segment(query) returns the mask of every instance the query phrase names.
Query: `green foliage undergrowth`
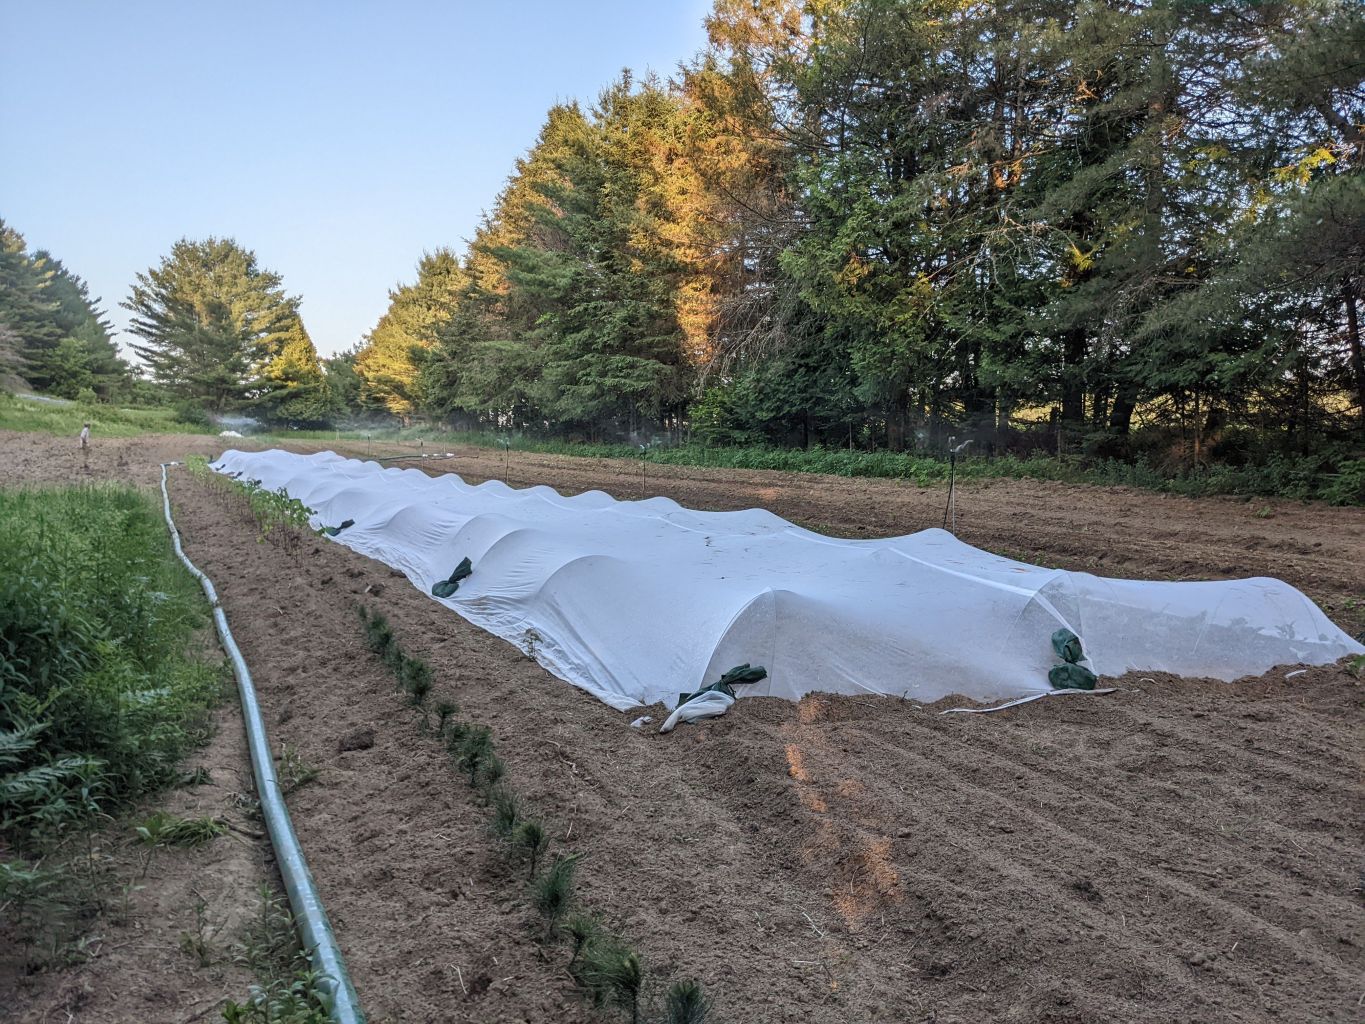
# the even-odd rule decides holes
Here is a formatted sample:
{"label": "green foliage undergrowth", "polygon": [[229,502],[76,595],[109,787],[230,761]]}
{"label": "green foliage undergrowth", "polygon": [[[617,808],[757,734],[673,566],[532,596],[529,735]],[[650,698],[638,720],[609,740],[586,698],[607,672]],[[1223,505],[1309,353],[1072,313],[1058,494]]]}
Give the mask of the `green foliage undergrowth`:
{"label": "green foliage undergrowth", "polygon": [[[172,553],[159,508],[144,495],[124,487],[0,491],[0,847],[10,851],[0,861],[0,908],[11,899],[36,907],[61,893],[64,872],[51,852],[101,814],[107,814],[180,779],[180,758],[208,737],[208,710],[221,690],[221,667],[191,654],[197,632],[207,619],[200,589]],[[41,927],[54,921],[56,913],[37,914],[30,924]]]}

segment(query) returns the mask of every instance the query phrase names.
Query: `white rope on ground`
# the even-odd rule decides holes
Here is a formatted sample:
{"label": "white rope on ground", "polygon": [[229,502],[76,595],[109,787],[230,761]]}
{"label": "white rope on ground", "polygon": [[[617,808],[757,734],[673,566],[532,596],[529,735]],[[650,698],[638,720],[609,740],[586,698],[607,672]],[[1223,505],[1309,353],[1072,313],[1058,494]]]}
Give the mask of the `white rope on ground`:
{"label": "white rope on ground", "polygon": [[971,713],[976,714],[996,712],[1047,697],[1074,694],[1082,694],[1099,695],[1115,692],[1120,688],[1113,687],[1089,690],[1069,689],[1058,689],[1011,700],[999,705],[983,708],[972,708],[962,707],[943,710],[940,714],[963,713]]}
{"label": "white rope on ground", "polygon": [[293,827],[275,769],[251,674],[232,635],[213,582],[191,562],[183,550],[180,534],[173,520],[167,484],[167,467],[178,463],[161,463],[161,484],[164,514],[176,554],[201,584],[211,606],[218,634],[236,677],[246,733],[260,805],[304,949],[320,979],[317,988],[328,1006],[330,1018],[338,1024],[364,1024],[364,1016],[327,916]]}

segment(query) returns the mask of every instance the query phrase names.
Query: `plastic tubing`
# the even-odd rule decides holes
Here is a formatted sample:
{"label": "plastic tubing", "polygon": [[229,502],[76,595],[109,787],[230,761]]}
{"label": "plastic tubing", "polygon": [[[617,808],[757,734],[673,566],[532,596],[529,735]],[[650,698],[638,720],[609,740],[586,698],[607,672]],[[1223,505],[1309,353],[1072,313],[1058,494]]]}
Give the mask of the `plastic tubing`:
{"label": "plastic tubing", "polygon": [[167,483],[167,467],[179,463],[162,463],[161,486],[165,518],[176,554],[201,584],[211,606],[221,643],[232,665],[237,682],[247,739],[261,808],[303,946],[315,970],[320,976],[317,986],[329,1008],[331,1019],[341,1024],[364,1024],[364,1017],[338,945],[292,825],[275,769],[252,678],[240,651],[233,638],[213,582],[185,555],[172,515]]}

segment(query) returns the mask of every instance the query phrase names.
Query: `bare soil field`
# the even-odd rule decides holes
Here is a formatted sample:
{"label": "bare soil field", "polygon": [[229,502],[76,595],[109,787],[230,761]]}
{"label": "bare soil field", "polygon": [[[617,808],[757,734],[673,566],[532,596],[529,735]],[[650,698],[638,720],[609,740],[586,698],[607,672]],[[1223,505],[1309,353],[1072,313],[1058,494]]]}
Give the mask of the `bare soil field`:
{"label": "bare soil field", "polygon": [[[383,610],[405,646],[437,669],[434,696],[458,700],[463,715],[491,726],[511,784],[542,811],[560,844],[583,855],[583,899],[625,930],[660,976],[700,978],[717,1001],[716,1020],[735,1022],[1105,1022],[1357,1020],[1365,997],[1362,896],[1362,682],[1338,665],[1235,683],[1128,676],[1107,697],[1042,700],[996,715],[938,715],[941,705],[812,695],[799,703],[742,699],[726,717],[659,737],[546,672],[518,650],[459,619],[380,565],[322,540],[293,557],[257,535],[182,471],[172,474],[172,495],[189,556],[213,578],[260,689],[274,744],[288,743],[322,774],[289,798],[295,825],[372,1021],[566,1021],[616,1019],[581,1002],[559,956],[542,952],[523,883],[487,835],[487,814],[360,638],[356,602]],[[1031,561],[1135,578],[1278,576],[1302,588],[1352,633],[1365,618],[1365,512],[1283,502],[1182,499],[1129,490],[999,481],[963,487],[958,531],[965,541]],[[694,508],[766,507],[805,526],[847,536],[897,535],[941,523],[944,490],[888,481],[649,466],[511,453],[467,452],[426,467],[575,491],[598,487],[624,499],[664,493]],[[0,433],[4,483],[114,478],[153,484],[158,462],[225,446],[213,437],[158,437],[99,441],[86,471],[70,440]],[[188,994],[160,1014],[134,998],[138,982],[104,970],[111,1006],[126,991],[126,1016],[49,1013],[60,974],[20,990],[18,1020],[184,1020]],[[376,730],[373,748],[341,752],[338,740],[361,726]]]}

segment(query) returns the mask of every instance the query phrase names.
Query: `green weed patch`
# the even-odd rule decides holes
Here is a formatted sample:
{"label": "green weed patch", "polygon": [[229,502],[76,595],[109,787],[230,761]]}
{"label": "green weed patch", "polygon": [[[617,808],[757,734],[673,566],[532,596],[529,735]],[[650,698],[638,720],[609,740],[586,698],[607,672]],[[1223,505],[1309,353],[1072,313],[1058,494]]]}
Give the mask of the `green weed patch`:
{"label": "green weed patch", "polygon": [[0,492],[0,845],[10,853],[0,865],[0,906],[13,899],[24,907],[47,907],[26,923],[41,931],[58,921],[68,881],[62,859],[51,855],[67,836],[146,795],[181,781],[180,759],[208,737],[208,711],[222,689],[222,667],[188,654],[207,618],[201,591],[173,554],[158,508],[144,495],[123,486]]}
{"label": "green weed patch", "polygon": [[91,423],[92,439],[96,445],[101,437],[128,437],[151,433],[184,433],[207,434],[216,432],[214,428],[200,418],[197,422],[183,418],[173,407],[125,407],[96,403],[38,401],[0,393],[0,430],[70,435],[74,439],[85,422]]}

